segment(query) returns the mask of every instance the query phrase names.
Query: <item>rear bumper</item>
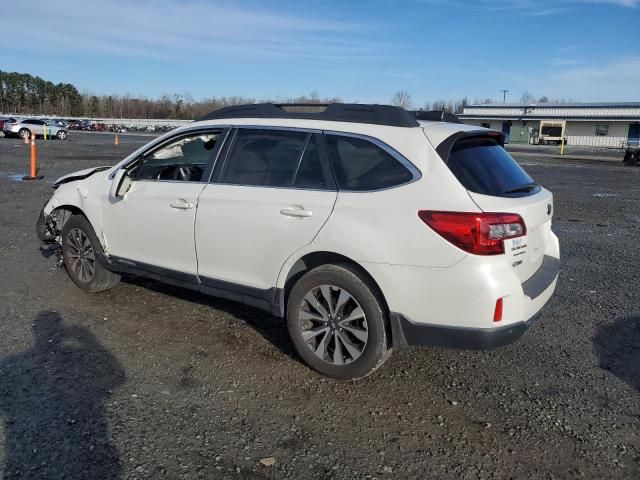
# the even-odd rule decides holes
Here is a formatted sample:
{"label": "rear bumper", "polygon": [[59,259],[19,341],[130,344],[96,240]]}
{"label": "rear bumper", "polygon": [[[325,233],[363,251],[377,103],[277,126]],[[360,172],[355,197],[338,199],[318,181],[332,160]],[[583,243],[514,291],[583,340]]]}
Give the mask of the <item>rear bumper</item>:
{"label": "rear bumper", "polygon": [[522,285],[522,298],[529,306],[529,317],[525,320],[512,322],[499,326],[487,328],[479,328],[464,326],[458,326],[442,323],[437,324],[416,322],[401,313],[392,313],[390,318],[392,333],[392,339],[394,348],[406,346],[423,346],[477,350],[489,350],[510,344],[519,339],[541,314],[543,309],[553,297],[559,272],[560,262],[558,258],[551,256],[545,256],[544,262],[537,272]]}
{"label": "rear bumper", "polygon": [[542,313],[542,308],[528,320],[490,329],[479,329],[415,323],[398,313],[391,313],[391,319],[392,337],[394,349],[409,346],[434,347],[473,350],[490,350],[511,344],[520,338]]}

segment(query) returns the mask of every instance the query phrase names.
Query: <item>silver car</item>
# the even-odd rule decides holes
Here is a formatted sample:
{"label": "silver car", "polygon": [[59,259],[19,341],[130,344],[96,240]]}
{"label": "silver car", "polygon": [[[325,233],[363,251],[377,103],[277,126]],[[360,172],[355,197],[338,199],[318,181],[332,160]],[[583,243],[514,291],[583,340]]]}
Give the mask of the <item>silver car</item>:
{"label": "silver car", "polygon": [[44,136],[45,128],[48,137],[64,140],[68,137],[68,133],[66,129],[58,125],[44,120],[32,119],[24,119],[13,123],[5,123],[3,131],[8,136],[19,136],[21,139],[27,137],[33,134],[36,136]]}

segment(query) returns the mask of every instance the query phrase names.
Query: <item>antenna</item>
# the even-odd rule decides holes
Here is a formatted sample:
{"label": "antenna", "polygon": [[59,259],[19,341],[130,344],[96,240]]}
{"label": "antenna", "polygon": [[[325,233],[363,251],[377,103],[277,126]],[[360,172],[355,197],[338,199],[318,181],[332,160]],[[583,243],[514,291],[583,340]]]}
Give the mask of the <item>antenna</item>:
{"label": "antenna", "polygon": [[502,89],[504,90],[500,90],[503,94],[503,103],[506,103],[506,94],[510,92],[510,90],[506,89]]}

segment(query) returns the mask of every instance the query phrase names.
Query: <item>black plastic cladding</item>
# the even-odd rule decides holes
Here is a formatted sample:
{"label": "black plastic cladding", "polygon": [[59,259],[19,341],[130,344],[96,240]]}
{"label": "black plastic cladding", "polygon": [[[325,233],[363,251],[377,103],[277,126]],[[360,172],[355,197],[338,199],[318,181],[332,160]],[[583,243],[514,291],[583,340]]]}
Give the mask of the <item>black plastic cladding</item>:
{"label": "black plastic cladding", "polygon": [[[254,104],[231,106],[216,110],[198,119],[197,121],[238,118],[273,118],[302,119],[372,124],[401,127],[416,127],[420,126],[414,114],[399,107],[386,105],[348,104],[328,104],[323,111],[315,113],[307,112],[292,112],[284,110],[287,104],[279,105],[268,103]],[[309,107],[324,107],[325,105],[310,104]]]}

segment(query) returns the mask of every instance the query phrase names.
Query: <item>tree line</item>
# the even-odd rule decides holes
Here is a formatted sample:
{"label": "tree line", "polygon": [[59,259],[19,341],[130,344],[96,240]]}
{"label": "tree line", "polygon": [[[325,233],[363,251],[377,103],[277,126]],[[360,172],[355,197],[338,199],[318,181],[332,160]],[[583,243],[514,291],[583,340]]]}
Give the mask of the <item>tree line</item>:
{"label": "tree line", "polygon": [[[67,83],[54,83],[29,74],[0,71],[0,112],[7,114],[23,114],[101,118],[195,119],[212,111],[227,106],[257,102],[254,98],[238,96],[226,97],[214,97],[196,100],[189,94],[165,94],[157,98],[126,95],[94,95],[87,92],[80,92],[74,85]],[[468,97],[446,100],[440,99],[420,105],[415,105],[408,91],[400,90],[391,98],[390,103],[408,110],[433,110],[460,113],[471,103]],[[315,103],[342,103],[339,97],[323,98],[315,91],[308,95],[281,99],[260,100],[265,102],[310,104]],[[538,99],[528,92],[524,92],[520,100],[524,103],[547,103],[558,101],[542,97]],[[475,98],[473,104],[494,103],[491,98],[484,99]]]}
{"label": "tree line", "polygon": [[[442,111],[457,114],[462,113],[465,106],[498,103],[494,99],[488,98],[483,99],[475,98],[472,103],[467,96],[460,99],[452,99],[448,100],[440,99],[420,105],[415,105],[409,92],[404,89],[395,93],[389,102],[393,105],[399,106],[407,110]],[[539,104],[552,103],[574,103],[573,99],[550,99],[546,96],[537,98],[532,94],[526,91],[521,95],[519,103],[526,104],[530,104],[535,103]]]}
{"label": "tree line", "polygon": [[61,83],[55,84],[40,77],[14,72],[5,72],[0,69],[0,111],[10,113],[32,113],[51,114],[65,116],[72,116],[81,115],[83,110],[83,98],[74,85],[67,83]]}
{"label": "tree line", "polygon": [[[256,103],[256,99],[242,96],[214,97],[196,100],[189,94],[165,94],[157,98],[148,98],[143,96],[119,95],[94,95],[87,92],[79,92],[75,85],[62,83],[55,84],[39,77],[21,73],[0,71],[0,112],[7,114],[23,114],[101,118],[195,119],[217,109],[232,105],[251,103]],[[261,100],[266,102],[285,103],[341,103],[342,99],[335,97],[321,97],[316,91],[308,95],[281,99]]]}

